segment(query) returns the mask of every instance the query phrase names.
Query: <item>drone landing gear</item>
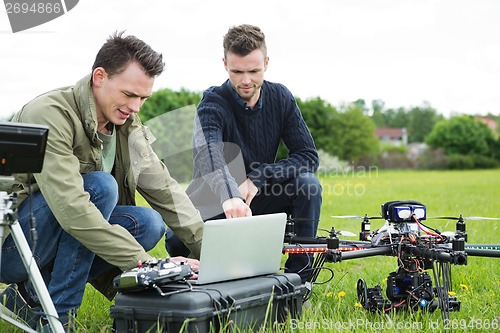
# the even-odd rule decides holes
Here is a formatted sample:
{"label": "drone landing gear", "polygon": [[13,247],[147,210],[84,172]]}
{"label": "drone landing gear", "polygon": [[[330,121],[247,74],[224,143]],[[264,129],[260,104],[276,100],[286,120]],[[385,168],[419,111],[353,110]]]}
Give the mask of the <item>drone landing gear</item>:
{"label": "drone landing gear", "polygon": [[427,273],[401,274],[393,271],[387,279],[387,288],[386,292],[388,299],[385,299],[382,295],[382,289],[379,284],[372,288],[368,288],[366,282],[362,279],[358,280],[357,287],[358,300],[365,309],[371,312],[379,312],[377,311],[388,312],[394,310],[405,310],[409,309],[427,311],[431,312],[435,311],[438,306],[437,301],[433,299],[435,294],[432,285],[430,277]]}
{"label": "drone landing gear", "polygon": [[382,311],[390,305],[389,301],[383,298],[382,294],[382,290],[379,284],[373,288],[367,288],[367,285],[364,279],[359,279],[357,283],[357,293],[359,302],[363,308],[373,313],[378,311]]}
{"label": "drone landing gear", "polygon": [[[371,312],[385,312],[403,310],[419,310],[423,311],[434,312],[437,308],[441,309],[443,319],[449,319],[449,312],[460,311],[460,302],[454,297],[450,297],[447,290],[444,290],[444,283],[438,282],[435,288],[432,285],[432,281],[430,275],[425,272],[412,273],[397,271],[391,273],[387,279],[387,288],[386,292],[388,299],[385,299],[382,295],[382,289],[379,284],[372,288],[368,288],[366,283],[363,279],[359,279],[357,285],[357,292],[358,300],[363,308]],[[443,269],[441,268],[434,277],[442,275]]]}

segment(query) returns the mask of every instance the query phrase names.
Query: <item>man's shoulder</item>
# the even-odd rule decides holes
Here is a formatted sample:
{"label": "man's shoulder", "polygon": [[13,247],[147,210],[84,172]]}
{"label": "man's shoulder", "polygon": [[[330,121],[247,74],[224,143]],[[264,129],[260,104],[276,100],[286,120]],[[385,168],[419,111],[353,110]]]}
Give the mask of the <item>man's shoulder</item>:
{"label": "man's shoulder", "polygon": [[49,91],[39,95],[24,105],[20,111],[17,114],[19,118],[23,118],[24,121],[34,121],[41,118],[43,119],[48,117],[52,119],[59,118],[62,114],[61,110],[65,110],[74,105],[74,98],[69,98],[68,89],[72,89],[69,87],[64,87]]}
{"label": "man's shoulder", "polygon": [[221,90],[221,86],[212,86],[203,91],[203,97],[207,96],[211,96],[215,94],[216,95],[220,95],[222,93]]}
{"label": "man's shoulder", "polygon": [[227,81],[220,85],[215,85],[211,86],[204,90],[203,95],[204,98],[206,96],[211,97],[216,96],[220,96],[224,95],[224,90],[228,89],[227,88],[228,83]]}
{"label": "man's shoulder", "polygon": [[64,123],[78,120],[80,116],[77,114],[78,102],[86,99],[78,95],[77,88],[81,80],[77,84],[73,85],[65,86],[53,89],[41,94],[34,98],[23,106],[20,111],[16,113],[15,118],[16,120],[24,122],[43,123],[51,123],[60,126]]}
{"label": "man's shoulder", "polygon": [[282,83],[267,81],[266,79],[263,83],[263,89],[264,91],[268,91],[272,93],[279,93],[287,95],[292,95],[291,91],[283,84]]}
{"label": "man's shoulder", "polygon": [[202,98],[198,106],[198,108],[209,105],[226,105],[229,101],[229,96],[226,88],[224,84],[219,86],[212,86],[206,89],[203,93]]}
{"label": "man's shoulder", "polygon": [[49,106],[56,107],[75,107],[79,98],[79,95],[84,85],[84,79],[79,80],[76,84],[72,85],[63,86],[49,90],[37,96],[27,103],[24,108],[32,108],[39,109],[37,108],[45,109]]}

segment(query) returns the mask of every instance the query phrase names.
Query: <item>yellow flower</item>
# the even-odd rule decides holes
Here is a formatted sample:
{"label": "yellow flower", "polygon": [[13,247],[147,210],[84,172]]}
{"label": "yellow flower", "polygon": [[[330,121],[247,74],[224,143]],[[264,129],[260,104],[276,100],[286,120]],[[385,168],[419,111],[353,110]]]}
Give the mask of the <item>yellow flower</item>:
{"label": "yellow flower", "polygon": [[333,292],[328,292],[326,295],[326,297],[332,297],[333,296]]}
{"label": "yellow flower", "polygon": [[449,291],[448,294],[448,295],[452,297],[456,295],[457,294],[453,291]]}
{"label": "yellow flower", "polygon": [[460,284],[460,286],[462,289],[467,291],[469,289],[467,285],[463,284]]}
{"label": "yellow flower", "polygon": [[337,298],[344,297],[345,297],[346,293],[344,291],[340,291],[339,293],[338,291]]}
{"label": "yellow flower", "polygon": [[356,302],[354,306],[360,308],[362,308],[363,307],[361,303],[357,302]]}

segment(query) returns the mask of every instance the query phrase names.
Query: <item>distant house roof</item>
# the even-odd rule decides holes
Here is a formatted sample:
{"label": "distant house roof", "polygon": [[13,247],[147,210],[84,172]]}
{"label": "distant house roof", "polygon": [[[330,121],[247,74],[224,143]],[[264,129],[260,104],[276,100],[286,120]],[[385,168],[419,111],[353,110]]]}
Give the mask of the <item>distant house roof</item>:
{"label": "distant house roof", "polygon": [[376,129],[376,133],[377,137],[382,138],[388,138],[392,139],[403,138],[406,132],[404,128],[388,128],[384,127],[382,128],[378,128]]}
{"label": "distant house roof", "polygon": [[407,145],[408,143],[407,133],[406,128],[391,128],[383,127],[381,128],[377,128],[375,133],[381,142],[388,143],[395,145]]}

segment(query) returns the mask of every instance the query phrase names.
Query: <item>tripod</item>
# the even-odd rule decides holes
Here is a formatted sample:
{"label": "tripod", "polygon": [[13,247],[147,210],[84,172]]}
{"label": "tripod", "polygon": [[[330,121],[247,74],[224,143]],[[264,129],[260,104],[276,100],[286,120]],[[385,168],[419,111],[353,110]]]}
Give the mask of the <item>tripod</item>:
{"label": "tripod", "polygon": [[[37,294],[52,331],[56,333],[64,333],[64,329],[61,323],[58,319],[57,313],[40,272],[33,258],[31,250],[16,216],[16,212],[12,207],[16,197],[9,195],[5,192],[0,191],[0,247],[3,243],[3,238],[5,233],[5,229],[9,228],[24,265],[32,282],[34,288]],[[16,315],[0,304],[0,318],[3,319],[27,332],[36,332],[20,321]],[[13,177],[8,177],[8,182],[13,181]],[[4,185],[4,176],[0,182]],[[1,263],[1,248],[0,250],[0,265]]]}

